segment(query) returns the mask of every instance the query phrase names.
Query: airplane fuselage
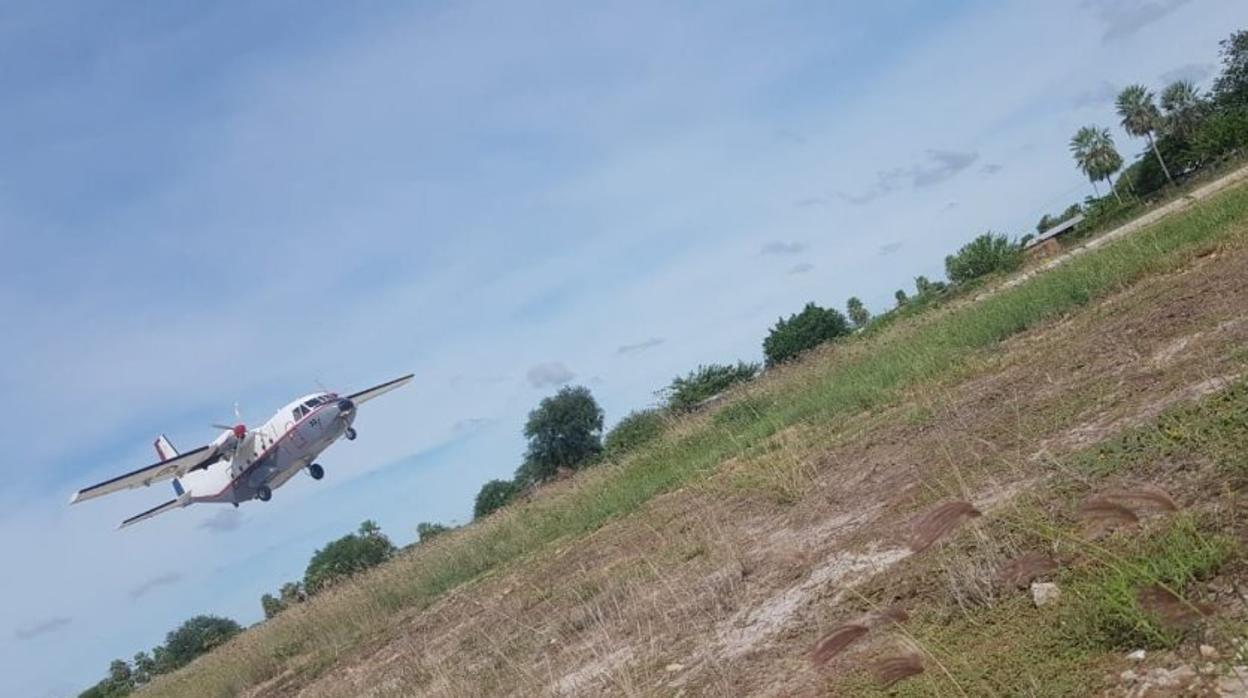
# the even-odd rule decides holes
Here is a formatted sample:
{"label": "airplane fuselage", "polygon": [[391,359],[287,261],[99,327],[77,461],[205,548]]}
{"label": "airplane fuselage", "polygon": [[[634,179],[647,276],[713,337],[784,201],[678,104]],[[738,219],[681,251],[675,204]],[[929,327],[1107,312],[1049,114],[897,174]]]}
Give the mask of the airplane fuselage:
{"label": "airplane fuselage", "polygon": [[316,393],[299,399],[278,410],[267,422],[248,432],[245,441],[239,444],[231,459],[218,461],[198,470],[188,472],[175,482],[175,493],[180,488],[189,494],[189,502],[196,503],[220,502],[236,504],[258,498],[267,499],[271,491],[282,485],[301,470],[312,465],[320,454],[350,430],[358,411],[352,401],[332,393]]}

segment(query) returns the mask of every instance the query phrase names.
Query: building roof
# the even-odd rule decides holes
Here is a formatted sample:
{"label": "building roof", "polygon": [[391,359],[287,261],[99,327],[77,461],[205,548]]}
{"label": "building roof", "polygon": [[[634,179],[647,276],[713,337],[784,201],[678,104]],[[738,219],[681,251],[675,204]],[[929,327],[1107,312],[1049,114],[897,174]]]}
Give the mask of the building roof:
{"label": "building roof", "polygon": [[1084,220],[1083,214],[1076,214],[1076,215],[1058,224],[1047,229],[1029,241],[1024,247],[1028,248],[1060,235],[1072,229]]}

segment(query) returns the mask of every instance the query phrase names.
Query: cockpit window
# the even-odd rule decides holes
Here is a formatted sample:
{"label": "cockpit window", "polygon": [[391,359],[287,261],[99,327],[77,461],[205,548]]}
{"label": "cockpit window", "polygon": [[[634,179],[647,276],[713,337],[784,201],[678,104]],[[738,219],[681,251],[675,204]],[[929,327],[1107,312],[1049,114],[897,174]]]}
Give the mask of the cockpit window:
{"label": "cockpit window", "polygon": [[301,405],[293,409],[293,416],[296,421],[300,420],[307,414],[309,410],[305,406]]}
{"label": "cockpit window", "polygon": [[304,403],[304,406],[310,409],[315,408],[319,403],[317,399],[310,399]]}

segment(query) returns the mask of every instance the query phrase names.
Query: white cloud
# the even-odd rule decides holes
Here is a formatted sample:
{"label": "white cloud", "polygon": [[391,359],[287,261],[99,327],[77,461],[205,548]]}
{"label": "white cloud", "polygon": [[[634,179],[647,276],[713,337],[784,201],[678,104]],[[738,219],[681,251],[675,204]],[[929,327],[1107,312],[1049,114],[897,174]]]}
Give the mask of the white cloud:
{"label": "white cloud", "polygon": [[536,388],[559,386],[563,385],[574,379],[576,374],[569,369],[561,362],[546,362],[530,367],[526,373],[526,377],[530,385]]}

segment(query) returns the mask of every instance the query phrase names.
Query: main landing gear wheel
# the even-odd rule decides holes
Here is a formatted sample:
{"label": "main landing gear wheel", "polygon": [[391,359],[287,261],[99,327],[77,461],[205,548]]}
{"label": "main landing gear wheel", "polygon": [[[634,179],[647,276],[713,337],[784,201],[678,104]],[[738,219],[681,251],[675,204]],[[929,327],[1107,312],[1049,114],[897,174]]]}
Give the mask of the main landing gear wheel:
{"label": "main landing gear wheel", "polygon": [[323,478],[324,474],[324,468],[320,465],[314,463],[308,466],[308,471],[311,477],[315,480],[319,480]]}
{"label": "main landing gear wheel", "polygon": [[272,493],[271,489],[267,486],[262,485],[256,489],[256,498],[263,502],[267,502],[271,499]]}
{"label": "main landing gear wheel", "polygon": [[356,439],[357,433],[355,429],[349,426],[345,433],[346,440],[352,441]]}

